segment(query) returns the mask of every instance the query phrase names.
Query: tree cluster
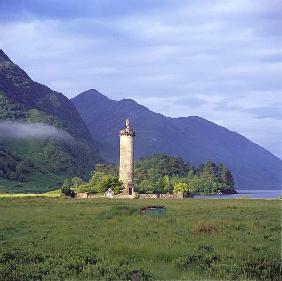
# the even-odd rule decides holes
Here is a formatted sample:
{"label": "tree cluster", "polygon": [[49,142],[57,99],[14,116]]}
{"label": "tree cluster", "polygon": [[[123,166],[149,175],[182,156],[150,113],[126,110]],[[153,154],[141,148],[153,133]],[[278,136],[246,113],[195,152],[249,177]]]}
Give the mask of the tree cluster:
{"label": "tree cluster", "polygon": [[11,180],[14,180],[22,182],[26,181],[27,179],[28,174],[32,171],[33,167],[32,162],[28,159],[22,159],[18,157],[11,154],[3,148],[2,148],[0,144],[0,177]]}
{"label": "tree cluster", "polygon": [[[210,161],[195,167],[186,162],[179,157],[175,157],[162,154],[155,154],[150,156],[142,158],[135,163],[135,183],[134,181],[135,190],[140,193],[155,193],[159,194],[166,193],[176,193],[181,192],[189,196],[193,194],[202,193],[208,194],[215,193],[234,193],[234,183],[232,175],[229,169],[222,164],[216,164]],[[98,193],[103,193],[110,188],[117,194],[122,191],[122,184],[118,178],[118,170],[113,164],[97,164],[94,171],[90,175],[90,179],[86,182],[77,177],[65,180],[64,186],[79,192]]]}
{"label": "tree cluster", "polygon": [[181,192],[189,194],[194,193],[203,193],[207,194],[216,193],[234,193],[234,182],[233,177],[229,169],[222,164],[216,164],[210,161],[195,167],[185,162],[182,158],[169,156],[162,154],[155,154],[136,161],[135,170],[135,190],[141,193],[162,193]]}
{"label": "tree cluster", "polygon": [[8,120],[25,119],[27,114],[23,107],[20,105],[10,102],[3,93],[0,92],[0,120]]}
{"label": "tree cluster", "polygon": [[122,184],[118,178],[118,172],[115,166],[111,164],[97,164],[94,171],[91,172],[89,181],[86,182],[79,178],[75,177],[71,179],[67,179],[64,181],[63,188],[67,187],[77,192],[98,193],[103,193],[110,188],[117,194],[122,191]]}

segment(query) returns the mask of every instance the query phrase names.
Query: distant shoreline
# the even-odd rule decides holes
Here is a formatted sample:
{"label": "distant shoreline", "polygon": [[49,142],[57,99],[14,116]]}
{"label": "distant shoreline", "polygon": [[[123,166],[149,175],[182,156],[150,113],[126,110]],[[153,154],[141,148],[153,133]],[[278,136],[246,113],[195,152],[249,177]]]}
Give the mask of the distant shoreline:
{"label": "distant shoreline", "polygon": [[[195,194],[193,198],[183,198],[186,199],[207,199],[205,200],[212,199],[210,200],[219,199],[226,199],[230,200],[233,199],[240,199],[263,200],[261,199],[270,200],[281,200],[282,194],[281,189],[269,190],[265,190],[259,189],[261,190],[236,189],[237,193],[227,194]],[[61,192],[56,190],[56,191],[44,193],[0,193],[0,199],[11,198],[28,198],[26,199],[35,198],[62,198]],[[151,200],[163,200],[159,198],[157,199],[148,199]],[[172,200],[174,199],[162,199],[165,200]],[[89,200],[97,200],[95,199],[86,199]],[[98,200],[104,198],[97,198]],[[75,200],[74,198],[70,200]],[[180,199],[175,199],[176,201]]]}

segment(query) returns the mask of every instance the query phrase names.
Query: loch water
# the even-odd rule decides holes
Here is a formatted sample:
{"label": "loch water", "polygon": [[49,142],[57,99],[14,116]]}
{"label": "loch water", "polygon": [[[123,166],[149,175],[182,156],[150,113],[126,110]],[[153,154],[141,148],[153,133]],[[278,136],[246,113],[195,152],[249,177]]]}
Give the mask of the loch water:
{"label": "loch water", "polygon": [[281,196],[282,198],[282,190],[280,189],[274,189],[270,190],[262,189],[258,190],[248,189],[237,189],[238,194],[224,194],[218,195],[220,194],[212,195],[195,195],[194,198],[213,199],[237,199],[241,198],[256,199],[280,199]]}

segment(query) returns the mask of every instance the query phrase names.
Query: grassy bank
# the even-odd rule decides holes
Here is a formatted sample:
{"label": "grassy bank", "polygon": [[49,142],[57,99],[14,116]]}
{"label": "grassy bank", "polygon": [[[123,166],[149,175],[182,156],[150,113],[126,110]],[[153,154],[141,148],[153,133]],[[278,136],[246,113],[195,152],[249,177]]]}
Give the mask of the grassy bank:
{"label": "grassy bank", "polygon": [[0,193],[0,199],[5,198],[40,198],[52,198],[61,197],[62,195],[61,190],[53,190],[55,191],[51,191],[44,193]]}
{"label": "grassy bank", "polygon": [[[248,279],[277,280],[281,277],[280,260],[280,202],[276,200],[204,200],[197,199],[179,200],[82,200],[63,198],[1,198],[0,203],[0,280],[106,280],[195,279]],[[139,209],[148,204],[158,204],[167,206],[166,216],[154,217],[140,214]]]}

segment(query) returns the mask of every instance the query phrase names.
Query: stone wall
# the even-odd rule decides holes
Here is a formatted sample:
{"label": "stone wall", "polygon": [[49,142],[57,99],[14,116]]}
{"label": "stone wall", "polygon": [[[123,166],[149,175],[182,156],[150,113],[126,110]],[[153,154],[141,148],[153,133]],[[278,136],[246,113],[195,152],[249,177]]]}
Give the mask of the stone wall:
{"label": "stone wall", "polygon": [[182,199],[184,198],[183,193],[178,193],[174,194],[169,193],[165,194],[161,194],[160,193],[159,198],[164,199]]}
{"label": "stone wall", "polygon": [[100,198],[117,199],[129,199],[138,198],[138,193],[134,193],[133,195],[123,194],[123,193],[110,196],[106,196],[106,193],[89,194],[87,193],[77,193],[76,197],[79,199],[95,199]]}
{"label": "stone wall", "polygon": [[105,198],[105,194],[103,193],[92,194],[90,193],[77,193],[76,196],[79,199],[86,199],[101,198]]}
{"label": "stone wall", "polygon": [[139,197],[137,198],[142,199],[155,199],[159,198],[159,195],[157,194],[139,194]]}
{"label": "stone wall", "polygon": [[138,198],[138,194],[137,196],[135,192],[133,195],[125,194],[118,194],[113,196],[113,199],[131,199]]}
{"label": "stone wall", "polygon": [[104,193],[100,193],[94,194],[90,193],[89,195],[88,193],[88,197],[89,199],[100,198],[105,198],[105,194]]}
{"label": "stone wall", "polygon": [[87,199],[88,198],[88,194],[86,193],[77,193],[76,196],[78,199]]}
{"label": "stone wall", "polygon": [[166,194],[139,194],[139,199],[158,199],[156,198],[165,199],[183,199],[184,197],[183,198],[183,193],[179,193],[175,194],[168,193]]}
{"label": "stone wall", "polygon": [[162,194],[139,194],[136,192],[134,192],[133,195],[131,195],[124,193],[114,195],[111,197],[112,196],[106,197],[107,196],[103,193],[93,194],[81,193],[77,193],[77,198],[80,199],[91,199],[102,198],[121,199],[132,199],[136,198],[143,199],[182,199],[184,198],[183,193],[171,194],[172,193]]}

